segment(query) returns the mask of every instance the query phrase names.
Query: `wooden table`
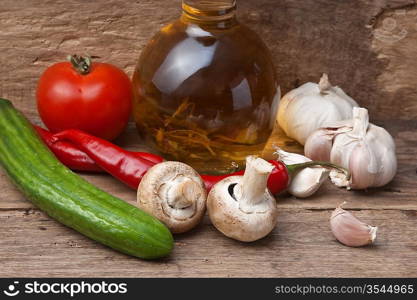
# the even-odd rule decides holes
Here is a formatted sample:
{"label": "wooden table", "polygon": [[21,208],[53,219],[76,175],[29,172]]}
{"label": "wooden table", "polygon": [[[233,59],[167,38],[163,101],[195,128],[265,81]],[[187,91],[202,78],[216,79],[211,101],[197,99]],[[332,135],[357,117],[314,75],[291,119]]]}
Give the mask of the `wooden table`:
{"label": "wooden table", "polygon": [[[362,105],[369,108],[373,122],[387,128],[395,138],[399,164],[398,174],[393,182],[385,187],[361,192],[348,191],[337,188],[328,183],[313,197],[303,200],[288,196],[277,198],[280,210],[279,223],[271,235],[255,243],[245,244],[228,239],[215,230],[207,218],[199,227],[189,233],[176,236],[175,249],[169,258],[150,262],[137,259],[118,253],[95,242],[56,222],[37,209],[18,192],[0,170],[0,276],[10,277],[29,276],[178,277],[380,277],[417,277],[417,104],[417,48],[416,1],[349,1],[318,0],[314,1],[280,0],[245,1],[240,0],[240,18],[262,35],[273,53],[284,92],[304,82],[318,79],[321,72],[328,72],[335,83],[341,86]],[[179,1],[127,1],[109,0],[89,3],[81,1],[2,0],[0,11],[0,96],[9,99],[35,123],[40,124],[35,107],[34,92],[37,79],[46,66],[63,59],[67,53],[88,53],[96,55],[121,67],[131,74],[137,57],[145,43],[158,28],[179,14]],[[360,219],[379,227],[376,245],[362,248],[348,248],[337,242],[330,232],[329,217],[332,210],[343,201],[348,202],[345,208],[353,210]],[[135,192],[108,176],[83,174],[84,178],[112,194],[132,203],[135,201]],[[144,149],[131,124],[127,131],[117,142],[130,149]]]}

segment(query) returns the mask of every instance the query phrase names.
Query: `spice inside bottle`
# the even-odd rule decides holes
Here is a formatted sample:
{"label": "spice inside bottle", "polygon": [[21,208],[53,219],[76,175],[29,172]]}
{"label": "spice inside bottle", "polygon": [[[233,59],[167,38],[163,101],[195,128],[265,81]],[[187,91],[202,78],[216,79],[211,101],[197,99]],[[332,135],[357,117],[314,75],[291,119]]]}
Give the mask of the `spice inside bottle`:
{"label": "spice inside bottle", "polygon": [[243,167],[247,155],[261,154],[274,126],[280,94],[270,53],[264,43],[254,31],[239,22],[236,17],[236,1],[220,1],[184,0],[182,6],[183,11],[180,19],[166,26],[152,38],[142,53],[133,77],[135,99],[134,104],[134,117],[139,131],[144,137],[147,144],[170,160],[178,160],[186,163],[203,173],[225,173]]}

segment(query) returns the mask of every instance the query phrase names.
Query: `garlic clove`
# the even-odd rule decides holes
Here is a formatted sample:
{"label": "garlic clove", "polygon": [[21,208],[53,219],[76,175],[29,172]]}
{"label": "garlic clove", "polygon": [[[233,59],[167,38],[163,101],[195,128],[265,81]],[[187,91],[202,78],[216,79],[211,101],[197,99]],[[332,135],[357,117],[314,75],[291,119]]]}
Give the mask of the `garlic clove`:
{"label": "garlic clove", "polygon": [[309,158],[300,154],[296,153],[287,152],[278,147],[275,146],[274,149],[275,150],[274,154],[278,155],[279,159],[287,165],[302,163],[307,162],[312,160]]}
{"label": "garlic clove", "polygon": [[341,208],[341,205],[333,211],[330,219],[330,223],[331,231],[338,241],[347,246],[354,247],[358,247],[367,245],[371,244],[375,241],[378,227],[371,226],[363,222],[358,219],[351,213]]}
{"label": "garlic clove", "polygon": [[315,167],[311,168],[306,168],[300,171],[292,180],[288,188],[288,192],[292,195],[298,198],[306,198],[312,195],[317,192],[322,185],[328,178],[330,173],[327,169],[319,167]]}
{"label": "garlic clove", "polygon": [[[309,167],[301,170],[294,175],[287,189],[288,192],[292,195],[299,198],[306,198],[314,194],[321,186],[328,177],[330,172],[326,168],[318,167]],[[286,152],[281,149],[277,148],[275,153],[278,154],[281,161],[288,165],[296,164],[311,161],[311,159],[299,154]]]}
{"label": "garlic clove", "polygon": [[370,124],[366,137],[366,143],[372,146],[373,153],[377,163],[377,171],[378,175],[374,177],[373,187],[379,187],[385,185],[393,179],[397,171],[397,162],[395,144],[394,140],[392,137],[384,128]]}
{"label": "garlic clove", "polygon": [[313,160],[324,161],[330,161],[330,153],[332,145],[333,136],[328,133],[328,130],[324,129],[319,129],[312,133],[308,138],[306,142],[304,150],[305,156]]}
{"label": "garlic clove", "polygon": [[351,182],[349,186],[354,189],[365,189],[370,186],[372,186],[375,179],[378,174],[377,165],[375,156],[370,148],[364,143],[360,143],[352,150],[349,162],[349,169],[352,173]]}
{"label": "garlic clove", "polygon": [[330,154],[332,149],[333,143],[333,139],[339,134],[347,132],[351,130],[351,122],[342,121],[340,122],[336,122],[332,124],[328,124],[326,127],[318,129],[311,134],[306,141],[304,150],[305,156],[312,160],[323,161],[330,161]]}

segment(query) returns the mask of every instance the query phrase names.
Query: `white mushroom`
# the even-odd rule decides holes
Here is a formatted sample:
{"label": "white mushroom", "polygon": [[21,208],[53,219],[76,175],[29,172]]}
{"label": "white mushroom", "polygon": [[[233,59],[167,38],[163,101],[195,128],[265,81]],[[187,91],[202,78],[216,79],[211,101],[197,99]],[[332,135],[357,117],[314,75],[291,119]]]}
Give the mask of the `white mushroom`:
{"label": "white mushroom", "polygon": [[167,161],[158,164],[149,169],[141,181],[137,193],[137,199],[138,207],[160,220],[174,233],[182,233],[190,230],[196,226],[201,220],[204,215],[207,195],[203,180],[195,170],[186,164],[180,162]]}
{"label": "white mushroom", "polygon": [[214,226],[225,235],[229,237],[240,241],[249,242],[263,238],[273,230],[277,222],[277,208],[275,199],[267,188],[267,178],[275,166],[262,159],[250,155],[246,160],[246,169],[243,176],[234,176],[226,178],[216,184],[209,193],[207,200],[207,207],[210,218]]}

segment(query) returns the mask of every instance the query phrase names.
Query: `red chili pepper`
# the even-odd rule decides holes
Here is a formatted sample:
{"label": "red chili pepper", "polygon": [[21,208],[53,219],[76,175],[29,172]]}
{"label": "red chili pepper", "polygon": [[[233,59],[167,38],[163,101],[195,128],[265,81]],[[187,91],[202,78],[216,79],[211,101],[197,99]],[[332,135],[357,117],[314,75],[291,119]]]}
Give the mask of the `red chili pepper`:
{"label": "red chili pepper", "polygon": [[[349,179],[350,175],[348,170],[344,168],[334,164],[328,162],[318,161],[311,161],[303,163],[288,165],[284,164],[282,161],[276,160],[269,160],[268,162],[274,165],[275,167],[268,178],[267,186],[270,191],[273,195],[279,194],[287,189],[290,183],[291,177],[295,175],[299,171],[305,168],[310,167],[319,166],[327,168],[331,168],[336,169],[346,174]],[[230,176],[242,176],[244,173],[244,171],[238,171],[231,174],[215,176],[211,175],[201,175],[205,183],[207,190],[210,191],[213,186],[218,182],[223,179]]]}
{"label": "red chili pepper", "polygon": [[201,175],[202,178],[205,184],[207,191],[210,191],[214,185],[223,179],[224,179],[231,176],[242,176],[244,173],[243,169],[242,171],[238,171],[230,174],[220,175]]}
{"label": "red chili pepper", "polygon": [[290,182],[290,174],[288,166],[286,165],[282,162],[278,160],[269,160],[269,162],[275,166],[275,167],[268,178],[268,180],[267,184],[270,191],[273,195],[275,195],[287,189],[288,186]]}
{"label": "red chili pepper", "polygon": [[[47,130],[36,125],[33,125],[35,129],[45,143],[55,155],[62,163],[71,169],[77,171],[104,172],[104,170],[97,165],[87,154],[71,143],[65,141],[57,140],[54,134]],[[161,163],[164,159],[160,156],[155,154],[144,152],[131,152],[132,154],[155,163]]]}
{"label": "red chili pepper", "polygon": [[[50,148],[65,165],[75,170],[94,170],[94,167],[101,171],[100,167],[129,186],[135,189],[137,188],[145,172],[155,164],[163,161],[163,158],[157,155],[141,152],[130,152],[114,145],[109,142],[90,135],[78,130],[67,130],[56,134],[52,134],[44,129],[37,127],[38,132],[40,132],[43,139]],[[289,180],[288,172],[285,166],[282,162],[274,160],[269,160],[275,167],[268,180],[268,186],[272,194],[276,194],[283,190],[287,187]],[[243,176],[244,170],[225,175],[201,175],[208,191],[218,182],[223,179],[230,176]],[[153,160],[151,164],[144,164],[144,159]],[[80,164],[85,162],[84,166],[76,168],[72,166],[78,166],[78,161]],[[77,158],[82,156],[82,160]]]}
{"label": "red chili pepper", "polygon": [[[163,158],[157,155],[141,152],[135,152],[127,151],[105,140],[90,135],[78,130],[68,130],[55,134],[50,134],[52,142],[46,142],[53,150],[56,144],[62,143],[67,144],[81,153],[85,155],[103,169],[129,186],[136,189],[147,170],[154,165],[163,161]],[[275,195],[287,189],[291,178],[295,173],[302,169],[307,167],[318,166],[334,168],[340,170],[349,174],[347,170],[331,163],[327,162],[313,161],[297,164],[287,165],[278,160],[268,160],[275,167],[268,178],[268,187],[271,193]],[[208,191],[218,182],[226,177],[243,175],[245,171],[241,170],[230,174],[222,175],[201,175]],[[68,166],[74,165],[69,156],[65,156],[65,161],[60,160]],[[149,157],[152,161],[144,159]]]}
{"label": "red chili pepper", "polygon": [[[268,187],[271,193],[275,195],[283,191],[288,187],[290,179],[288,169],[286,165],[280,161],[276,160],[267,161],[275,166],[268,179]],[[223,179],[232,176],[242,176],[244,173],[244,169],[230,174],[222,175],[201,175],[205,183],[206,188],[209,192],[213,186],[218,182]]]}
{"label": "red chili pepper", "polygon": [[60,132],[53,135],[55,143],[65,141],[69,142],[89,156],[95,163],[110,174],[134,189],[137,189],[140,181],[149,168],[163,161],[162,157],[152,154],[140,152],[133,152],[125,150],[103,139],[92,136],[79,130],[71,130],[73,129]]}
{"label": "red chili pepper", "polygon": [[45,143],[59,160],[65,165],[71,169],[77,171],[100,172],[105,171],[97,165],[86,153],[80,150],[76,147],[70,143],[63,141],[55,141],[54,135],[50,132],[38,126],[34,125],[35,129]]}

